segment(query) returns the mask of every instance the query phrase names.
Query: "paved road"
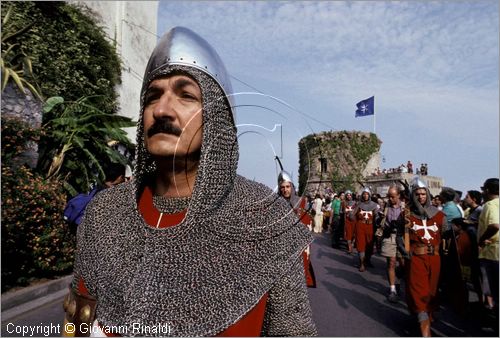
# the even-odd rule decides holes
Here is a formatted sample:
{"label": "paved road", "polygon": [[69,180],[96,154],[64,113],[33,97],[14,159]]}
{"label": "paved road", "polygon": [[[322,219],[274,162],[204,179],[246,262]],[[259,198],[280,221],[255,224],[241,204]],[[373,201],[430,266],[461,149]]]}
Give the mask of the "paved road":
{"label": "paved road", "polygon": [[[29,337],[61,337],[64,314],[62,306],[63,298],[62,298],[25,313],[6,322],[2,322],[2,326],[1,337],[18,337],[22,336]],[[38,332],[34,332],[34,334],[28,333],[24,335],[21,333],[16,333],[15,330],[22,330],[23,325],[25,328],[29,327],[40,330]]]}
{"label": "paved road", "polygon": [[[401,300],[395,304],[388,302],[386,298],[388,287],[385,271],[385,258],[376,255],[372,257],[373,268],[369,268],[363,273],[359,272],[357,266],[357,256],[348,254],[343,250],[330,248],[330,240],[327,234],[315,234],[315,240],[311,249],[311,259],[317,279],[317,289],[309,288],[309,293],[314,317],[320,336],[359,336],[376,337],[399,336],[419,336],[420,332],[415,319],[409,314],[404,298],[404,283],[401,287]],[[498,336],[498,322],[492,325],[491,318],[477,318],[477,311],[466,318],[461,318],[456,315],[446,306],[442,306],[440,311],[436,315],[437,319],[433,324],[433,336]],[[496,331],[490,327],[485,324],[496,326]]]}
{"label": "paved road", "polygon": [[[386,300],[387,285],[385,273],[385,260],[381,257],[375,255],[372,259],[375,268],[369,268],[366,272],[360,273],[355,266],[357,262],[357,257],[353,255],[348,255],[342,250],[330,248],[330,241],[327,234],[315,235],[315,241],[311,248],[312,261],[315,271],[318,287],[309,291],[313,314],[320,336],[355,337],[363,336],[370,337],[419,336],[419,330],[415,320],[408,314],[406,305],[403,300],[396,304],[392,304]],[[475,311],[466,318],[457,317],[447,306],[442,306],[433,327],[433,336],[498,336],[498,322],[494,324],[479,311]],[[13,325],[8,326],[11,332],[15,326],[31,326],[46,327],[53,325],[48,336],[56,337],[61,335],[54,327],[58,325],[62,328],[63,315],[62,298],[9,320]],[[6,322],[2,322],[2,337],[22,336],[7,331]],[[39,332],[33,336],[46,336],[44,332]]]}

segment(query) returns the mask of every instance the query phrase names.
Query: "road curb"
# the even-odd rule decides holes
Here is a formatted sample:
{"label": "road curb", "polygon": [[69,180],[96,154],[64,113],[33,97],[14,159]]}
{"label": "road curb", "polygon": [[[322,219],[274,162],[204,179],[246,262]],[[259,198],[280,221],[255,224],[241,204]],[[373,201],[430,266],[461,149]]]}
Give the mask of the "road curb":
{"label": "road curb", "polygon": [[1,311],[2,322],[28,311],[34,309],[64,296],[67,292],[68,287],[71,282],[73,275],[69,275],[64,277],[41,284],[28,287],[1,295]]}

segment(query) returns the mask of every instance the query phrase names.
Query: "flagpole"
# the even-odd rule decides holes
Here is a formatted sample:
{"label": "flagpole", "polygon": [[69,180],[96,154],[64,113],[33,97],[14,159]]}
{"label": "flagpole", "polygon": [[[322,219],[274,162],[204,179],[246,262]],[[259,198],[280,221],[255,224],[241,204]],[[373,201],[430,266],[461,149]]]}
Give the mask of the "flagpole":
{"label": "flagpole", "polygon": [[376,134],[376,115],[374,112],[373,117],[373,133]]}

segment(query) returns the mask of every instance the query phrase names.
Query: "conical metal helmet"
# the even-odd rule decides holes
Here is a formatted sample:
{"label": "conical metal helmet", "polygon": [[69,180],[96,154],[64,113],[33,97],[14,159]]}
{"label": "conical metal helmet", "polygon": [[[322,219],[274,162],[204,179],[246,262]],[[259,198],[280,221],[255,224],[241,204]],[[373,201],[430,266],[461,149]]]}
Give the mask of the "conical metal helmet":
{"label": "conical metal helmet", "polygon": [[289,182],[293,184],[291,176],[285,171],[283,170],[279,173],[278,178],[278,185],[282,185],[280,184],[284,182]]}
{"label": "conical metal helmet", "polygon": [[346,190],[345,192],[345,196],[346,195],[350,194],[352,197],[352,191],[350,190]]}
{"label": "conical metal helmet", "polygon": [[369,187],[364,187],[362,191],[361,190],[361,195],[365,192],[367,192],[371,197],[372,192],[371,194],[371,191]]}
{"label": "conical metal helmet", "polygon": [[146,68],[142,92],[148,87],[150,82],[154,79],[156,73],[162,69],[170,65],[181,65],[196,68],[206,73],[216,81],[221,87],[229,101],[232,107],[233,103],[232,95],[233,93],[229,75],[220,57],[213,47],[204,39],[188,28],[178,26],[173,28],[166,34],[161,37],[150,58]]}
{"label": "conical metal helmet", "polygon": [[412,191],[423,188],[428,189],[428,187],[426,183],[422,180],[421,180],[419,176],[414,176],[410,184],[411,188]]}

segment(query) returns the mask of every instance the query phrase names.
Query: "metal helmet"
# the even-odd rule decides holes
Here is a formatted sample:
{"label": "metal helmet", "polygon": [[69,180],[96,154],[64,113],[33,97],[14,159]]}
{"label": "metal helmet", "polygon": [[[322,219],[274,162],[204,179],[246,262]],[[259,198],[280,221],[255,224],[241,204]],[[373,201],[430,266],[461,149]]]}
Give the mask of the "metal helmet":
{"label": "metal helmet", "polygon": [[283,170],[279,173],[278,178],[278,185],[282,185],[280,184],[284,182],[289,182],[293,184],[291,177],[286,171]]}
{"label": "metal helmet", "polygon": [[428,187],[426,183],[422,180],[421,180],[419,176],[414,176],[410,184],[410,185],[412,191],[423,188],[428,190]]}
{"label": "metal helmet", "polygon": [[220,86],[228,99],[231,106],[233,106],[232,89],[229,75],[219,55],[208,42],[194,32],[187,28],[178,26],[173,28],[166,34],[161,37],[150,58],[145,73],[143,87],[141,92],[143,92],[154,78],[156,73],[168,65],[178,65],[196,68],[206,73],[216,81]]}
{"label": "metal helmet", "polygon": [[369,187],[364,187],[362,191],[361,190],[361,195],[365,192],[367,192],[371,197],[372,192],[371,194],[371,191]]}
{"label": "metal helmet", "polygon": [[[134,175],[138,193],[146,177],[157,170],[155,158],[146,150],[144,142],[144,124],[145,94],[152,81],[164,77],[170,76],[178,72],[189,76],[197,82],[201,90],[203,109],[202,114],[203,122],[202,143],[200,159],[200,168],[207,161],[218,161],[224,169],[219,172],[222,180],[226,180],[225,188],[229,189],[236,176],[236,171],[238,160],[237,130],[234,121],[231,96],[232,92],[229,76],[217,52],[202,38],[187,28],[175,27],[161,37],[153,51],[149,59],[145,72],[141,93],[140,115],[137,124],[136,145],[136,162]],[[197,175],[201,175],[206,172],[200,169]],[[216,194],[212,197],[216,199],[221,196]],[[211,163],[206,167],[212,167]]]}
{"label": "metal helmet", "polygon": [[352,195],[352,191],[348,190],[346,190],[345,193],[345,195],[349,195],[348,194]]}

